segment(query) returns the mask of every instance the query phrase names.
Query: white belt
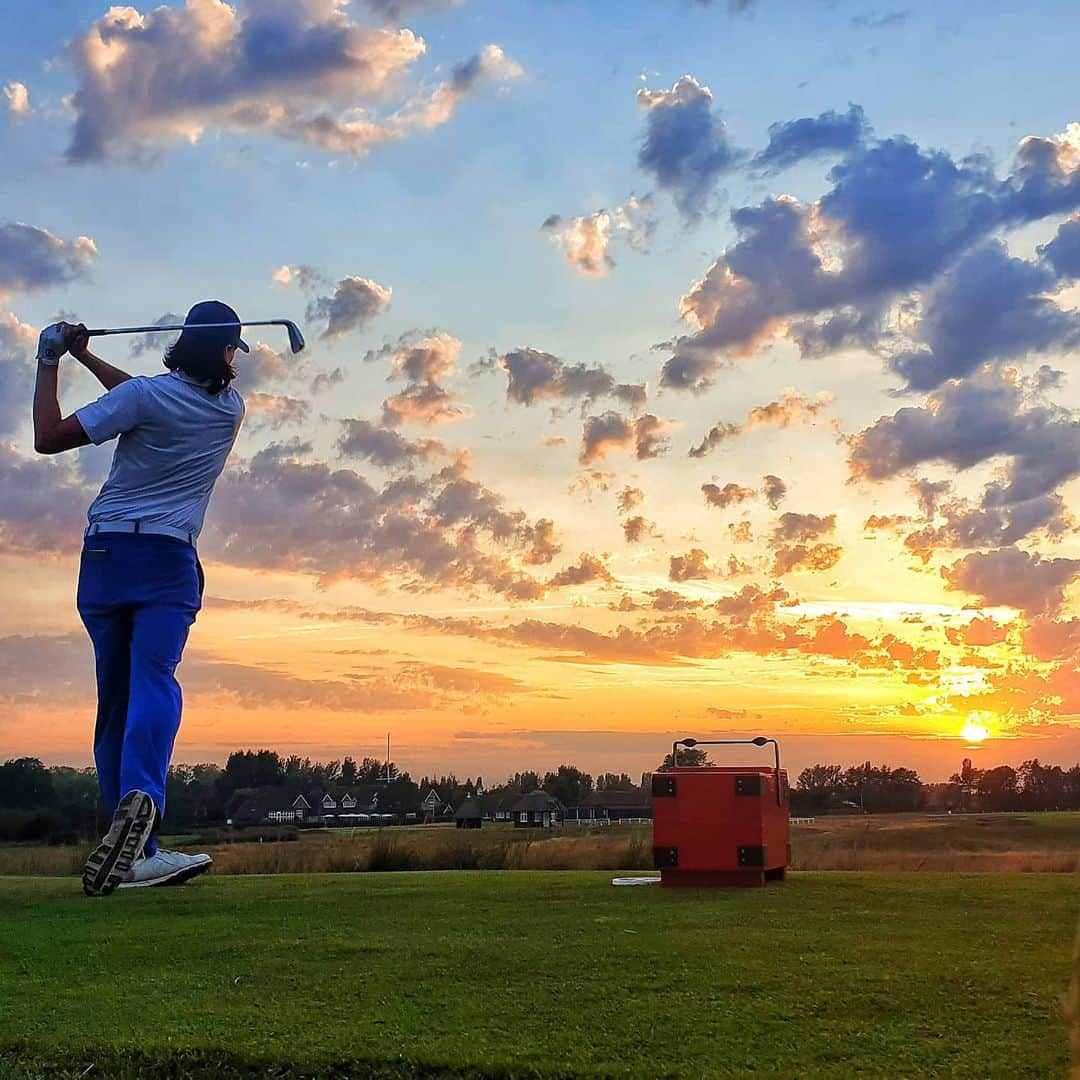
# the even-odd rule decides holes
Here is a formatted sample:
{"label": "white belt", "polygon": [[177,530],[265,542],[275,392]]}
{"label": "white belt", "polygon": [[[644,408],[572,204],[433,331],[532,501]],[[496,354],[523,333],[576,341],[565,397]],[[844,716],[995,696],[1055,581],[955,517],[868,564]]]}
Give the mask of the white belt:
{"label": "white belt", "polygon": [[90,537],[99,533],[121,533],[164,536],[183,541],[195,547],[196,533],[156,523],[135,521],[104,521],[89,525],[84,536]]}

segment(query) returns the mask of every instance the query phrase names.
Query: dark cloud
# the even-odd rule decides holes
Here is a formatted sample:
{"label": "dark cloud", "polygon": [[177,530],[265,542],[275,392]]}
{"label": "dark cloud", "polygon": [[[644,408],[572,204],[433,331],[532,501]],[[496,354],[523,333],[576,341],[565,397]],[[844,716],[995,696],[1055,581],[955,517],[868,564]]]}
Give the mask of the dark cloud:
{"label": "dark cloud", "polygon": [[775,550],[772,572],[776,576],[782,576],[797,569],[812,572],[824,572],[833,568],[842,556],[842,547],[828,543],[818,543],[812,545],[798,544],[782,546]]}
{"label": "dark cloud", "polygon": [[834,532],[836,524],[836,514],[821,516],[811,513],[803,514],[788,512],[782,515],[773,532],[773,543],[802,542],[816,539]]}
{"label": "dark cloud", "polygon": [[587,417],[584,424],[579,460],[584,466],[601,459],[614,450],[633,452],[637,459],[644,460],[656,457],[668,450],[668,439],[663,433],[671,427],[671,422],[662,420],[652,414],[646,413],[634,419],[627,418],[613,411],[608,411],[600,415]]}
{"label": "dark cloud", "polygon": [[[160,332],[142,334],[132,336],[129,348],[129,354],[132,359],[138,358],[147,353],[151,352],[163,355],[170,343],[169,337],[165,334]],[[148,325],[165,326],[183,324],[185,316],[170,312],[167,312]]]}
{"label": "dark cloud", "polygon": [[[887,342],[892,353],[919,350],[917,341],[906,351],[894,330],[887,335],[882,320],[890,305],[931,284],[958,258],[986,241],[990,232],[1080,206],[1079,129],[1070,128],[1063,136],[1024,140],[1012,175],[999,181],[986,159],[971,157],[958,162],[942,151],[925,151],[904,137],[866,143],[853,150],[829,172],[830,189],[813,205],[785,196],[733,210],[731,218],[738,237],[682,300],[683,313],[698,324],[697,332],[677,339],[663,368],[661,385],[700,393],[711,385],[717,371],[737,357],[752,355],[781,334],[789,334],[813,355],[852,343],[871,348]],[[1022,292],[1012,305],[1025,315],[1019,335],[1025,339],[1044,340],[1047,319],[1054,316],[1032,299],[1025,308]],[[1010,272],[1013,289],[1033,276],[998,260],[997,270]],[[974,275],[979,263],[966,267]]]}
{"label": "dark cloud", "polygon": [[542,596],[543,586],[520,568],[509,553],[529,551],[535,537],[524,512],[507,508],[501,497],[468,477],[465,462],[455,462],[429,478],[403,477],[376,488],[361,474],[309,459],[310,447],[296,443],[273,445],[228,468],[219,481],[202,548],[211,557],[239,566],[314,574],[327,581],[341,578],[390,583],[416,591],[453,587],[469,592],[482,588],[516,600]]}
{"label": "dark cloud", "polygon": [[252,430],[268,429],[279,430],[283,427],[305,422],[310,412],[310,402],[285,395],[276,395],[259,392],[255,392],[245,395],[246,417]]}
{"label": "dark cloud", "polygon": [[991,241],[966,254],[923,293],[923,312],[911,336],[918,347],[890,358],[891,367],[914,390],[932,390],[948,379],[963,377],[988,361],[1019,360],[1032,353],[1073,349],[1080,341],[1080,313],[1065,311],[1045,295],[1053,287],[1055,278],[1049,265],[1010,257],[1003,243]]}
{"label": "dark cloud", "polygon": [[670,556],[669,569],[669,580],[676,582],[684,582],[688,580],[701,579],[713,576],[714,571],[710,565],[706,552],[699,548],[692,548],[687,554]]}
{"label": "dark cloud", "polygon": [[788,490],[787,484],[779,477],[772,474],[768,474],[762,477],[762,487],[763,495],[770,509],[776,510],[787,494]]}
{"label": "dark cloud", "polygon": [[332,294],[313,299],[307,309],[307,319],[312,320],[326,319],[327,326],[320,336],[325,340],[335,340],[347,333],[361,328],[386,309],[393,291],[372,280],[359,277],[346,277],[337,283]]}
{"label": "dark cloud", "polygon": [[723,121],[714,111],[711,91],[698,83],[693,76],[685,75],[669,90],[653,91],[641,88],[637,93],[637,103],[647,112],[646,132],[638,157],[640,167],[654,177],[658,186],[670,193],[684,218],[694,223],[713,207],[717,180],[740,162],[742,155],[730,143]]}
{"label": "dark cloud", "polygon": [[1039,255],[1052,266],[1057,276],[1062,279],[1080,279],[1080,216],[1075,216],[1060,225],[1054,238],[1049,243],[1038,248]]}
{"label": "dark cloud", "polygon": [[603,562],[595,556],[586,553],[581,555],[577,563],[564,569],[553,576],[548,582],[549,586],[554,588],[568,586],[580,585],[595,581],[609,582],[613,580],[611,573]]}
{"label": "dark cloud", "polygon": [[28,292],[66,283],[85,276],[97,258],[98,252],[93,240],[85,236],[78,236],[70,242],[65,241],[44,229],[21,223],[15,222],[0,226],[0,300],[9,298],[16,293]]}
{"label": "dark cloud", "polygon": [[181,8],[163,6],[145,15],[130,7],[115,7],[67,46],[66,56],[76,72],[77,88],[70,101],[76,120],[66,156],[73,163],[117,157],[143,161],[154,147],[199,139],[207,129],[271,136],[341,154],[364,158],[374,146],[446,123],[464,98],[483,82],[510,80],[522,72],[495,44],[454,69],[450,81],[438,84],[427,95],[408,92],[406,76],[427,47],[411,30],[374,29],[353,23],[338,3],[321,0],[252,0],[236,8],[217,3],[190,3]]}
{"label": "dark cloud", "polygon": [[754,157],[751,165],[759,172],[771,174],[793,166],[803,160],[827,154],[847,153],[860,146],[869,133],[869,127],[862,109],[853,103],[845,114],[830,110],[815,117],[807,117],[769,125],[769,145]]}
{"label": "dark cloud", "polygon": [[891,416],[884,416],[849,441],[849,464],[853,478],[882,481],[926,462],[941,461],[961,471],[998,456],[1010,459],[1004,473],[1004,482],[987,489],[988,504],[1003,505],[1032,499],[1051,493],[1057,486],[1080,473],[1080,422],[1053,408],[1029,403],[1024,384],[1013,374],[989,370],[957,382],[950,382],[928,397],[926,406],[903,408]]}
{"label": "dark cloud", "polygon": [[647,401],[647,387],[643,384],[619,384],[612,375],[600,366],[590,367],[584,364],[567,364],[554,355],[528,347],[523,347],[498,356],[498,364],[508,375],[507,399],[527,406],[546,399],[580,399],[585,407],[601,397],[613,397],[634,409],[641,409]]}
{"label": "dark cloud", "polygon": [[22,322],[12,313],[0,316],[0,381],[3,385],[3,393],[0,397],[0,438],[9,437],[18,427],[29,419],[33,394],[35,370],[32,358],[35,352],[38,334],[35,328]]}
{"label": "dark cloud", "polygon": [[550,519],[541,518],[536,521],[534,525],[525,527],[524,535],[530,546],[524,557],[524,562],[529,565],[540,565],[549,563],[562,549],[556,538],[554,522]]}
{"label": "dark cloud", "polygon": [[1013,607],[1029,615],[1055,614],[1064,602],[1064,590],[1080,573],[1080,560],[1064,558],[1047,559],[1015,547],[1008,547],[985,553],[977,552],[968,555],[949,566],[940,568],[948,587],[978,596],[990,605]]}
{"label": "dark cloud", "polygon": [[625,519],[622,523],[625,541],[629,544],[638,543],[642,541],[652,527],[645,517],[638,515],[634,515]]}
{"label": "dark cloud", "polygon": [[0,442],[0,491],[4,492],[0,504],[0,543],[6,553],[46,557],[79,550],[86,525],[86,510],[96,493],[96,488],[86,482],[75,457],[24,457],[11,446]]}
{"label": "dark cloud", "polygon": [[857,29],[879,30],[901,25],[909,20],[911,16],[910,10],[905,9],[886,13],[870,13],[853,16],[850,20],[851,27]]}
{"label": "dark cloud", "polygon": [[430,461],[446,452],[444,445],[438,440],[432,439],[410,440],[395,431],[389,430],[362,419],[346,419],[341,421],[343,431],[336,444],[342,455],[371,461],[375,465],[390,468],[397,468]]}
{"label": "dark cloud", "polygon": [[705,498],[706,504],[722,509],[741,503],[749,499],[756,498],[757,493],[754,489],[743,487],[731,481],[722,487],[712,482],[701,485],[701,490]]}
{"label": "dark cloud", "polygon": [[618,493],[617,502],[617,506],[619,513],[627,513],[642,504],[646,495],[643,490],[633,486],[627,485]]}

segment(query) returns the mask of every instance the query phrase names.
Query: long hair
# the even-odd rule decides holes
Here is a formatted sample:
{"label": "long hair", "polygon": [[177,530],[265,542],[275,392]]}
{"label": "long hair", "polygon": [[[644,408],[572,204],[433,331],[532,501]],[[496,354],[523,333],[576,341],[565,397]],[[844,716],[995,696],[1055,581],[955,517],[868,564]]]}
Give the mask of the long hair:
{"label": "long hair", "polygon": [[227,388],[236,376],[236,371],[225,357],[225,349],[234,342],[229,329],[199,331],[198,327],[186,329],[181,335],[167,350],[164,357],[164,366],[170,370],[178,370],[207,383],[206,390],[213,395],[217,395]]}

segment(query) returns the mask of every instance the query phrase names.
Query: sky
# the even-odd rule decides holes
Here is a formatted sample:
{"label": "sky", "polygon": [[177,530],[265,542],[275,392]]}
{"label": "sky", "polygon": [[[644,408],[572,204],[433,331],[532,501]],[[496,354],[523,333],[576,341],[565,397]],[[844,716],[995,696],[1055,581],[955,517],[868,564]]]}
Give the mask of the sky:
{"label": "sky", "polygon": [[[246,423],[213,499],[199,546],[209,585],[181,670],[186,709],[174,761],[221,761],[238,746],[323,758],[380,754],[390,732],[399,768],[494,779],[570,761],[592,772],[652,769],[675,737],[778,737],[789,768],[873,759],[943,780],[969,755],[979,765],[1080,759],[1080,537],[1073,507],[1080,488],[1080,399],[1071,368],[1080,340],[1080,121],[1071,92],[1080,9],[1066,2],[1023,5],[695,0],[512,0],[192,0],[151,8],[9,0],[0,55],[0,555],[0,755],[88,764],[94,712],[92,656],[73,604],[85,510],[108,471],[110,445],[49,459],[34,456],[29,422],[37,332],[58,317],[112,327],[170,321],[200,299],[222,298],[248,319],[294,318],[310,344],[295,357],[274,328],[250,332],[236,385],[247,401]],[[157,375],[168,336],[102,339],[97,353],[137,375]],[[65,412],[98,396],[93,378],[69,360],[59,373]]]}

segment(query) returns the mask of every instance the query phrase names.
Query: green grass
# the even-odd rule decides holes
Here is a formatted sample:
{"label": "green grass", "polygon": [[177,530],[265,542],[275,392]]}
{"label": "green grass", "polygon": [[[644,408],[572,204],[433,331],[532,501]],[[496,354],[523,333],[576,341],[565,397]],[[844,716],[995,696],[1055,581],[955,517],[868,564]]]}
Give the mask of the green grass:
{"label": "green grass", "polygon": [[805,873],[765,890],[717,892],[611,888],[609,873],[418,873],[206,878],[179,889],[123,893],[106,900],[85,900],[72,880],[0,879],[0,1076],[549,1077],[880,1076],[1063,1077],[1069,1055],[1060,999],[1068,984],[1078,896],[1075,876]]}

